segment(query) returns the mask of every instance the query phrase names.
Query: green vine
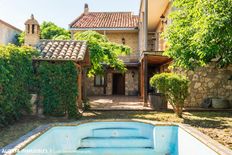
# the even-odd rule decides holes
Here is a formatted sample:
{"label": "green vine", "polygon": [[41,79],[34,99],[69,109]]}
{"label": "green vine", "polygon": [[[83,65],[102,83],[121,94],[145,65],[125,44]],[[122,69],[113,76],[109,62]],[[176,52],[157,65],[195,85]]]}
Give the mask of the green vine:
{"label": "green vine", "polygon": [[78,74],[75,66],[73,62],[69,61],[71,62],[53,63],[43,62],[39,65],[38,72],[39,91],[41,96],[43,96],[43,99],[44,113],[48,115],[61,116],[68,115],[69,118],[76,118],[80,115],[78,115],[78,110],[76,105],[77,91],[77,74]]}
{"label": "green vine", "polygon": [[0,46],[0,127],[11,123],[19,119],[22,113],[31,111],[30,97],[31,98],[28,88],[32,81],[33,73],[31,61],[32,56],[36,55],[37,51],[29,47],[18,47],[14,45],[9,45],[5,46]]}

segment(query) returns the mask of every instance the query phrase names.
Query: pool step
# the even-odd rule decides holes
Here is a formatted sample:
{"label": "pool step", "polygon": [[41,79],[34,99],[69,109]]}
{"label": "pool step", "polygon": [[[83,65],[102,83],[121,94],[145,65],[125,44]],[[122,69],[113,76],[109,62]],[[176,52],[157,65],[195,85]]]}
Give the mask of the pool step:
{"label": "pool step", "polygon": [[80,155],[146,155],[144,154],[149,155],[154,155],[156,153],[154,149],[150,148],[104,148],[100,147],[98,148],[81,148],[77,150],[77,154]]}
{"label": "pool step", "polygon": [[83,148],[95,148],[104,147],[108,147],[115,148],[113,147],[128,148],[132,147],[141,148],[149,148],[153,147],[153,144],[151,139],[144,137],[85,137],[87,138],[83,138],[81,141],[80,147]]}
{"label": "pool step", "polygon": [[139,130],[136,128],[127,128],[113,127],[115,128],[111,127],[113,128],[97,128],[92,130],[93,134],[93,137],[133,137],[131,136],[136,137],[140,135],[140,134]]}

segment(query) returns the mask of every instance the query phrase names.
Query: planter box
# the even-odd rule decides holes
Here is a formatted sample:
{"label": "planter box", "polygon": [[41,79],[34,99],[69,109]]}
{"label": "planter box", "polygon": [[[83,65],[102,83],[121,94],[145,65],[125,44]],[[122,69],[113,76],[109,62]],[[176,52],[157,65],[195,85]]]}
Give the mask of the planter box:
{"label": "planter box", "polygon": [[148,100],[152,109],[155,110],[167,110],[167,101],[165,97],[162,93],[149,93],[148,96]]}
{"label": "planter box", "polygon": [[212,98],[212,107],[218,109],[225,109],[229,108],[229,104],[227,100],[216,98]]}

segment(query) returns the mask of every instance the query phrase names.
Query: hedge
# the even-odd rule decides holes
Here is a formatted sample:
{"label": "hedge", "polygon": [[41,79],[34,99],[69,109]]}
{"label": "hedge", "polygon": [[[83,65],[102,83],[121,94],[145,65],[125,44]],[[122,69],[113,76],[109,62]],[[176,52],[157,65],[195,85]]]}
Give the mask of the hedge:
{"label": "hedge", "polygon": [[33,77],[33,70],[31,60],[32,56],[36,55],[37,51],[29,47],[19,47],[10,44],[6,46],[0,46],[0,127],[7,125],[19,119],[22,114],[26,112],[30,112],[31,107],[30,102],[31,97],[28,88],[32,80],[31,77]]}

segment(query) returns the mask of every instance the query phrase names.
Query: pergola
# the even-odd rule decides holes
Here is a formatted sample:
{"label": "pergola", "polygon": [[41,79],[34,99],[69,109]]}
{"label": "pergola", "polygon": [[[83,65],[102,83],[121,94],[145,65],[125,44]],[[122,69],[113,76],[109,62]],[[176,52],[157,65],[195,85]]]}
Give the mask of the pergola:
{"label": "pergola", "polygon": [[41,40],[37,47],[40,53],[38,57],[33,58],[33,64],[34,68],[41,63],[39,62],[45,61],[53,63],[58,63],[67,61],[71,61],[75,63],[76,67],[79,71],[77,79],[78,94],[77,101],[77,105],[79,109],[82,109],[82,100],[86,98],[86,91],[85,86],[86,82],[85,77],[86,79],[87,70],[90,65],[90,56],[86,41],[76,41],[72,40],[67,41],[61,40]]}

